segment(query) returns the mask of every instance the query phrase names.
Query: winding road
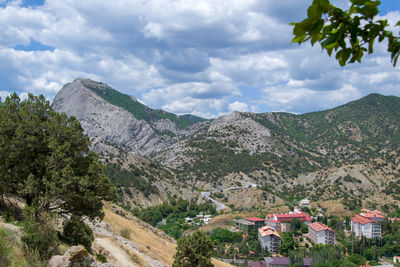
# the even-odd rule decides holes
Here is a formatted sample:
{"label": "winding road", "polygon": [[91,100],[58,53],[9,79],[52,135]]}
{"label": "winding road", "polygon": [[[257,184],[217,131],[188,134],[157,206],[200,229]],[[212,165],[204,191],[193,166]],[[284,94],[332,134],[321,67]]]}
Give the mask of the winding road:
{"label": "winding road", "polygon": [[216,210],[218,211],[227,208],[224,204],[210,197],[210,194],[221,191],[221,190],[223,191],[236,190],[250,188],[256,188],[257,186],[257,184],[256,184],[245,182],[246,185],[245,186],[237,187],[232,187],[224,189],[210,191],[208,192],[202,192],[201,194],[204,199],[209,200],[214,204],[216,205]]}

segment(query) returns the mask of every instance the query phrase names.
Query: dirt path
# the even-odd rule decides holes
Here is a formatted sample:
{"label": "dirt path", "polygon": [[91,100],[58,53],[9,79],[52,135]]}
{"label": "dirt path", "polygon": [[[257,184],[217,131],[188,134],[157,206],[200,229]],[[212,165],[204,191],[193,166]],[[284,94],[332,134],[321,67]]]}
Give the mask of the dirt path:
{"label": "dirt path", "polygon": [[108,238],[96,238],[94,242],[93,241],[93,246],[95,250],[100,252],[101,250],[101,254],[106,255],[112,262],[114,264],[117,266],[124,267],[140,267],[137,263],[133,262],[131,256],[123,249]]}

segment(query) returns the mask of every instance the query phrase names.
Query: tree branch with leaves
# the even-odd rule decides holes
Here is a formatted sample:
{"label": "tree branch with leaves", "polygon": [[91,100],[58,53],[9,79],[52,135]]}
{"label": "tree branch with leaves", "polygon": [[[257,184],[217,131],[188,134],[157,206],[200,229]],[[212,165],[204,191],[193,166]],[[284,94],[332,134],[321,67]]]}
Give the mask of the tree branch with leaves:
{"label": "tree branch with leaves", "polygon": [[[388,45],[387,51],[390,53],[393,66],[396,66],[398,58],[400,54],[400,45],[399,36],[394,35],[392,31],[389,30],[390,26],[386,19],[376,20],[379,10],[380,1],[362,0],[350,0],[350,8],[346,10],[336,7],[327,0],[313,0],[312,5],[308,7],[307,18],[298,23],[290,23],[294,26],[293,31],[294,37],[291,41],[299,44],[310,41],[312,45],[319,42],[323,50],[326,50],[329,56],[334,54],[340,65],[343,66],[349,63],[360,62],[365,53],[372,54],[375,41],[381,42],[387,39]],[[400,26],[399,20],[395,26]]]}

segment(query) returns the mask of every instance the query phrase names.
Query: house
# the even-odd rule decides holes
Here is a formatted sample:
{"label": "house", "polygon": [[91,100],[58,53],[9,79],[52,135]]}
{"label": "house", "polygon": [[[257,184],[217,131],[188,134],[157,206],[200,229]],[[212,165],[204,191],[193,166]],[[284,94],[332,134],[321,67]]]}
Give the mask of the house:
{"label": "house", "polygon": [[335,240],[335,233],[331,228],[326,225],[319,222],[313,222],[315,223],[311,223],[308,227],[309,231],[309,236],[312,242],[316,244],[334,244]]}
{"label": "house", "polygon": [[257,217],[250,217],[252,218],[240,219],[234,219],[231,221],[231,225],[240,230],[244,233],[248,233],[252,231],[256,231],[259,228],[263,227],[265,224],[265,220]]}
{"label": "house", "polygon": [[311,224],[312,219],[309,215],[302,211],[297,209],[296,209],[292,212],[291,212],[284,214],[268,214],[266,218],[267,224],[269,220],[279,221],[281,225],[280,224],[281,228],[280,230],[281,232],[285,232],[290,231],[290,227],[287,226],[289,225],[283,225],[289,223],[290,221],[294,219],[298,219],[302,221],[307,225]]}
{"label": "house", "polygon": [[274,229],[268,226],[264,226],[264,227],[258,229],[258,239],[263,250],[267,250],[272,254],[276,254],[279,252],[279,248],[281,244],[281,238],[278,232]]}
{"label": "house", "polygon": [[400,256],[394,256],[393,259],[393,263],[396,263],[394,264],[399,263],[400,263]]}
{"label": "house", "polygon": [[266,264],[267,267],[280,267],[289,266],[290,264],[290,259],[287,257],[265,257],[264,260]]}
{"label": "house", "polygon": [[312,258],[306,257],[303,259],[303,265],[306,267],[312,266]]}
{"label": "house", "polygon": [[378,222],[366,217],[359,215],[356,214],[352,219],[351,224],[351,231],[355,233],[355,235],[359,237],[363,236],[367,238],[381,238],[381,227],[379,223]]}
{"label": "house", "polygon": [[248,263],[248,267],[267,267],[266,263],[264,262],[266,261],[258,261],[254,262],[250,262]]}
{"label": "house", "polygon": [[311,208],[310,201],[306,198],[307,199],[303,199],[299,202],[299,206],[301,207],[304,207]]}
{"label": "house", "polygon": [[376,210],[371,211],[371,210],[366,209],[362,209],[360,215],[375,221],[378,222],[380,222],[384,220],[384,217],[380,211]]}
{"label": "house", "polygon": [[[264,258],[264,261],[252,262],[248,263],[248,267],[276,267],[289,266],[290,264],[290,259],[287,257],[266,257],[268,258]],[[310,267],[312,262],[312,259],[307,257],[303,259],[304,266],[306,267]]]}

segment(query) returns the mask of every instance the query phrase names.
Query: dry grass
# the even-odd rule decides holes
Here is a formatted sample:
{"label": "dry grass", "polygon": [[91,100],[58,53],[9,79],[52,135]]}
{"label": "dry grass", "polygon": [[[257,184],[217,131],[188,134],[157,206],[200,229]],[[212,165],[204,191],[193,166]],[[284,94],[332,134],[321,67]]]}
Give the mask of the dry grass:
{"label": "dry grass", "polygon": [[167,240],[142,227],[136,223],[112,212],[110,210],[104,209],[105,214],[104,221],[110,225],[113,229],[119,232],[123,229],[128,229],[130,232],[130,239],[138,245],[141,251],[145,252],[148,255],[169,265],[172,265],[173,261],[172,257],[175,253],[175,245]]}
{"label": "dry grass", "polygon": [[345,209],[344,205],[339,201],[341,200],[328,200],[326,201],[321,201],[313,203],[312,202],[312,207],[316,207],[316,208],[320,207],[326,209],[326,213],[329,217],[329,215],[333,215],[341,217],[346,216],[352,216],[354,213],[351,211],[347,209]]}
{"label": "dry grass", "polygon": [[[158,235],[157,235],[149,230],[142,227],[135,222],[118,215],[107,209],[104,210],[105,214],[104,221],[108,223],[112,228],[118,232],[124,229],[128,229],[130,232],[130,239],[134,242],[139,246],[140,250],[144,252],[151,257],[160,261],[169,266],[172,266],[173,260],[173,256],[176,251],[176,245]],[[213,259],[213,264],[217,267],[232,267],[232,265]]]}

